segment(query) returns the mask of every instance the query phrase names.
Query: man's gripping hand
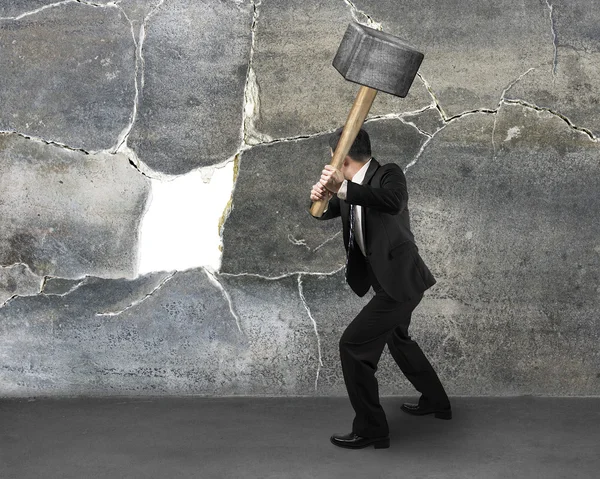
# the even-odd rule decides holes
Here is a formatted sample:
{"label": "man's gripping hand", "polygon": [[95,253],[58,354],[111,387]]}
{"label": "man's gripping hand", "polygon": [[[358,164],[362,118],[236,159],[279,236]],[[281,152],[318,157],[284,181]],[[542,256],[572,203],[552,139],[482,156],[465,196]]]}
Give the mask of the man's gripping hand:
{"label": "man's gripping hand", "polygon": [[320,200],[324,200],[328,201],[333,195],[333,193],[329,191],[320,183],[316,183],[312,188],[310,196],[311,201],[315,202]]}
{"label": "man's gripping hand", "polygon": [[337,169],[330,165],[326,165],[323,170],[319,183],[325,187],[329,191],[336,194],[339,190],[341,185],[345,178],[341,172]]}

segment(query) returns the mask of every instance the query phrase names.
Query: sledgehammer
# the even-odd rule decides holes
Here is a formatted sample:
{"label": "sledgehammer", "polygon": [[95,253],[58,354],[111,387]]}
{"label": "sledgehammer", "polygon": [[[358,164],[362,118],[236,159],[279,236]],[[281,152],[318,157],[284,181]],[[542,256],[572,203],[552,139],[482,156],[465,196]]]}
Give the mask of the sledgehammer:
{"label": "sledgehammer", "polygon": [[[352,22],[347,29],[332,64],[347,80],[361,85],[333,156],[330,165],[337,169],[341,168],[342,164],[367,116],[378,90],[401,97],[406,96],[423,59],[424,55],[398,37]],[[310,212],[315,217],[321,217],[327,205],[327,200],[313,202]]]}

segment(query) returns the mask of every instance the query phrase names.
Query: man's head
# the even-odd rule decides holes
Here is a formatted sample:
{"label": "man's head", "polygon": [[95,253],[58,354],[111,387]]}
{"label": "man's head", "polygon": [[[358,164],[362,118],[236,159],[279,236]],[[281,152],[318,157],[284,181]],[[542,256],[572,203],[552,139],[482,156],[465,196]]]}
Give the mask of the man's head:
{"label": "man's head", "polygon": [[[340,169],[346,180],[351,180],[354,175],[371,157],[371,146],[368,133],[364,129],[360,129]],[[335,151],[343,130],[343,128],[340,128],[329,136],[329,145],[331,149],[331,155]]]}

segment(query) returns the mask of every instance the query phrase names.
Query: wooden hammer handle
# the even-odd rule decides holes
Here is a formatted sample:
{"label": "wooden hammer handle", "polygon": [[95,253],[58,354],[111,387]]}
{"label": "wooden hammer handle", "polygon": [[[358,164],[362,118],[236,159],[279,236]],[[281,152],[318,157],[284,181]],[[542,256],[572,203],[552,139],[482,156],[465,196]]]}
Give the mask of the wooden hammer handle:
{"label": "wooden hammer handle", "polygon": [[[339,141],[330,163],[335,169],[340,169],[353,143],[369,112],[378,90],[361,85],[352,108],[345,124]],[[316,218],[321,217],[328,204],[328,200],[320,200],[313,203],[309,212]]]}

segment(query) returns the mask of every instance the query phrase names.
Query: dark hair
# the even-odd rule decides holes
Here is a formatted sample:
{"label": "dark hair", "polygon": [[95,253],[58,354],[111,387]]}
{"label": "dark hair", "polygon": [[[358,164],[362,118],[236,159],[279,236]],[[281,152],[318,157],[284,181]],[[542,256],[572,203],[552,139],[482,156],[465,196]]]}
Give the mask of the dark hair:
{"label": "dark hair", "polygon": [[[364,129],[360,129],[357,136],[350,149],[348,155],[354,160],[362,162],[367,161],[371,156],[371,146],[368,133]],[[343,130],[343,128],[340,128],[330,135],[329,140],[329,145],[333,151],[335,151]]]}

